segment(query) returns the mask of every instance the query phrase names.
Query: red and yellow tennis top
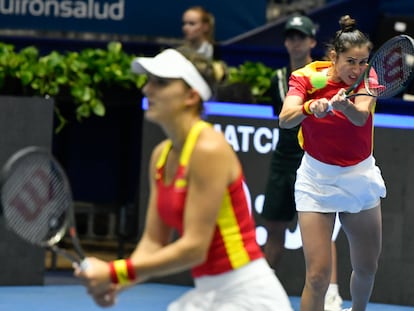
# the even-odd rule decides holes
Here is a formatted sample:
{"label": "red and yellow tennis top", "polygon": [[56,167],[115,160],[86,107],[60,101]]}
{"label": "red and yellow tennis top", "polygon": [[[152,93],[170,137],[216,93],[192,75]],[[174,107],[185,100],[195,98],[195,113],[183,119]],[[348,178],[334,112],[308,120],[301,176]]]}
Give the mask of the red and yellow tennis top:
{"label": "red and yellow tennis top", "polygon": [[[198,277],[206,275],[213,275],[236,269],[245,265],[253,260],[263,257],[263,253],[256,242],[255,225],[249,209],[247,198],[244,188],[244,178],[242,174],[238,179],[233,182],[228,188],[223,199],[216,223],[214,234],[208,253],[208,257],[206,261],[200,265],[193,268],[192,273],[193,277]],[[176,229],[180,235],[183,233],[183,220],[186,201],[187,189],[186,170],[193,148],[202,129],[211,125],[203,121],[199,121],[193,127],[188,135],[182,152],[180,156],[180,164],[176,174],[172,183],[168,185],[164,184],[163,179],[163,174],[167,156],[172,146],[171,140],[166,144],[157,162],[157,171],[156,182],[158,191],[157,206],[160,217],[167,225]]]}
{"label": "red and yellow tennis top", "polygon": [[[313,115],[309,116],[302,121],[298,136],[299,142],[302,148],[310,155],[320,161],[328,164],[342,166],[349,166],[354,165],[362,161],[371,155],[373,148],[373,114],[375,107],[373,109],[366,123],[362,126],[357,126],[351,123],[344,114],[338,111],[334,111],[323,118],[317,118]],[[339,83],[328,80],[327,84],[324,88],[316,89],[311,85],[310,78],[315,72],[326,72],[332,64],[330,61],[317,61],[311,63],[304,67],[293,72],[289,81],[289,90],[286,96],[293,95],[300,96],[304,102],[315,99],[324,98],[331,99],[338,91],[341,87],[347,89],[349,86],[343,83]],[[354,92],[357,92],[360,88],[364,87],[362,82]]]}

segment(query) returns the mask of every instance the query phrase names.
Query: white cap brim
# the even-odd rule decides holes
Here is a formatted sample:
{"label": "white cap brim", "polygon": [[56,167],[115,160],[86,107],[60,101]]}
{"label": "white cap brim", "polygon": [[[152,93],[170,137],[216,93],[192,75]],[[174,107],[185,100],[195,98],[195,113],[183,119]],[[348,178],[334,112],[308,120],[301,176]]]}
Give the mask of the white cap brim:
{"label": "white cap brim", "polygon": [[195,67],[187,58],[177,51],[173,49],[167,49],[153,57],[138,57],[133,60],[131,66],[131,70],[135,73],[149,73],[155,76],[162,78],[182,79],[189,85],[198,92],[201,98],[205,101],[211,98],[212,93],[210,88],[207,83]]}

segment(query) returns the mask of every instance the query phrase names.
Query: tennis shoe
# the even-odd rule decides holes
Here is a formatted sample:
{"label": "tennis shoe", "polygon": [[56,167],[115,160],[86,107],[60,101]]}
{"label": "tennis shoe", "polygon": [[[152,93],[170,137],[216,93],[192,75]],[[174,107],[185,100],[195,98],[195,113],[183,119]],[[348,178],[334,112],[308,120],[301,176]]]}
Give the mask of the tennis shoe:
{"label": "tennis shoe", "polygon": [[[324,310],[327,311],[343,311],[342,308],[342,303],[343,301],[340,295],[336,292],[337,293],[327,293],[326,297],[325,295],[325,299]],[[352,311],[350,308],[349,311]]]}

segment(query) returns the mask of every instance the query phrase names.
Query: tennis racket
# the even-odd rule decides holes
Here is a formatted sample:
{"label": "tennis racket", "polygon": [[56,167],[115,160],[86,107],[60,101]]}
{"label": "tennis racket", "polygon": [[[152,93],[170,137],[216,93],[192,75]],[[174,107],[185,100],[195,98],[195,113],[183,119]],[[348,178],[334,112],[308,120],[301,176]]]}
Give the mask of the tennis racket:
{"label": "tennis racket", "polygon": [[[32,244],[49,249],[71,261],[78,264],[82,269],[86,269],[85,256],[80,244],[75,226],[72,193],[66,174],[56,159],[45,149],[34,146],[29,146],[18,151],[10,157],[3,167],[1,173],[1,211],[7,227],[23,239]],[[57,246],[67,232],[71,238],[76,255]]]}
{"label": "tennis racket", "polygon": [[[347,98],[358,96],[369,96],[379,98],[389,98],[394,96],[403,91],[410,83],[414,75],[414,41],[409,35],[400,35],[392,38],[387,41],[375,52],[364,71],[354,84],[351,85],[345,92],[344,97]],[[363,81],[366,93],[352,93],[361,83]],[[331,104],[328,110],[332,110]]]}

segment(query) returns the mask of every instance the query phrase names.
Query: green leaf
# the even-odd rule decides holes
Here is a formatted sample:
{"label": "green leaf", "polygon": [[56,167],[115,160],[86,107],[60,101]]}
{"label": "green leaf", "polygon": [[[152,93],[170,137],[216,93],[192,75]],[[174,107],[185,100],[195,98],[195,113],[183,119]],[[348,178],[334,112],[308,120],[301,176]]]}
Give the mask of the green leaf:
{"label": "green leaf", "polygon": [[23,85],[29,85],[30,83],[33,79],[33,72],[31,71],[23,71],[20,73],[20,77]]}
{"label": "green leaf", "polygon": [[106,113],[106,109],[102,101],[96,98],[91,101],[90,105],[92,108],[92,110],[95,115],[103,117]]}
{"label": "green leaf", "polygon": [[[108,43],[105,49],[86,48],[80,51],[70,51],[62,52],[54,51],[42,55],[35,46],[29,46],[17,51],[13,45],[0,42],[0,92],[6,93],[10,90],[5,90],[5,86],[9,87],[11,81],[15,90],[21,91],[25,94],[36,95],[48,95],[63,99],[60,104],[74,106],[69,108],[74,110],[79,121],[92,115],[103,116],[107,113],[102,90],[113,87],[124,89],[141,89],[146,81],[146,75],[132,73],[130,69],[131,61],[137,56],[125,52],[120,42],[113,41]],[[246,82],[250,87],[257,101],[265,100],[273,70],[261,63],[248,61],[239,66],[229,68],[229,82]],[[67,122],[61,112],[68,110],[60,109],[58,119],[61,123],[57,128],[61,129]]]}
{"label": "green leaf", "polygon": [[94,97],[95,93],[95,91],[89,87],[82,84],[80,85],[76,85],[71,88],[71,93],[74,98],[80,102],[88,102]]}
{"label": "green leaf", "polygon": [[91,112],[90,106],[87,104],[83,104],[79,106],[78,106],[77,110],[76,108],[77,116],[78,121],[79,121],[83,118],[88,118],[90,116]]}
{"label": "green leaf", "polygon": [[110,52],[115,53],[120,53],[122,49],[122,44],[119,42],[110,42],[107,47]]}

